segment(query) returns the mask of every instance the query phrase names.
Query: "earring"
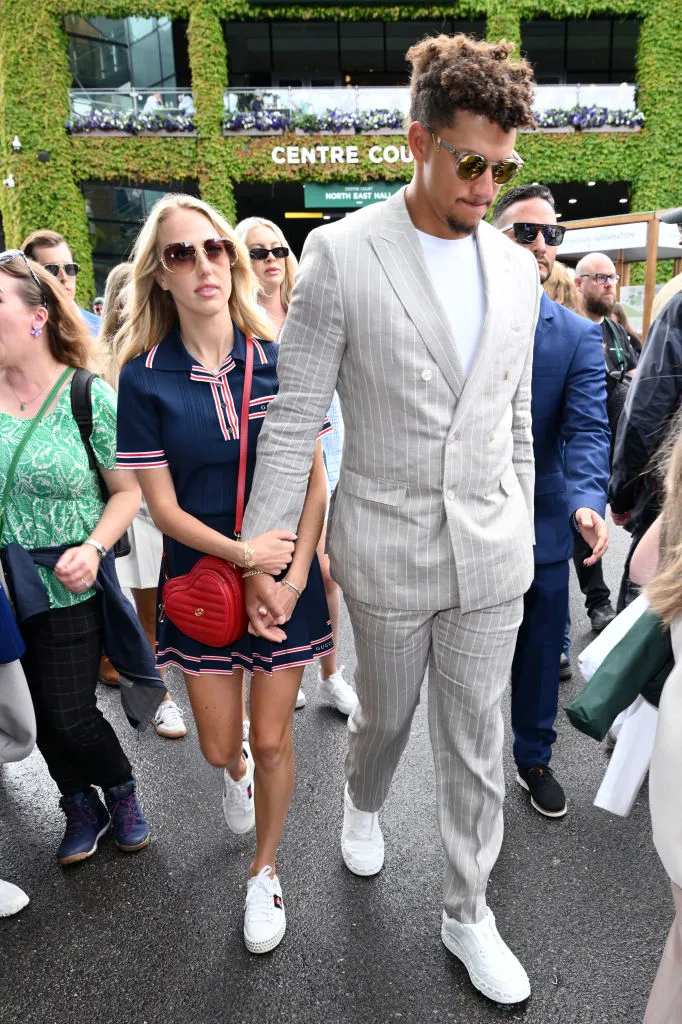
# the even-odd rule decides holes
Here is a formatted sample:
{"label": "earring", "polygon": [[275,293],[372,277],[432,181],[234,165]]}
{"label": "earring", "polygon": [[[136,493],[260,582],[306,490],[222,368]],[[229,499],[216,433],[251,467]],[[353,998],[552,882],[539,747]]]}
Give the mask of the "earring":
{"label": "earring", "polygon": [[42,332],[42,328],[34,326],[30,329],[30,334],[35,337],[37,337],[41,336]]}

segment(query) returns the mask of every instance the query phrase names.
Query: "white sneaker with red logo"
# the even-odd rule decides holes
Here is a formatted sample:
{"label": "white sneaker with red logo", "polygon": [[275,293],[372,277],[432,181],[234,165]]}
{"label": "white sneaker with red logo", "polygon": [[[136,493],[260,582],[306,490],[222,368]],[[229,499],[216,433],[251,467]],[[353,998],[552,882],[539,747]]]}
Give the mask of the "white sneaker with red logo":
{"label": "white sneaker with red logo", "polygon": [[245,746],[244,753],[246,772],[240,780],[234,780],[225,768],[224,773],[223,810],[226,822],[231,831],[237,834],[243,834],[249,832],[255,825],[254,784],[254,762],[249,750]]}
{"label": "white sneaker with red logo", "polygon": [[278,877],[271,875],[271,866],[265,866],[253,877],[248,880],[243,931],[245,944],[250,953],[261,954],[271,951],[282,941],[286,928],[286,919],[281,888]]}

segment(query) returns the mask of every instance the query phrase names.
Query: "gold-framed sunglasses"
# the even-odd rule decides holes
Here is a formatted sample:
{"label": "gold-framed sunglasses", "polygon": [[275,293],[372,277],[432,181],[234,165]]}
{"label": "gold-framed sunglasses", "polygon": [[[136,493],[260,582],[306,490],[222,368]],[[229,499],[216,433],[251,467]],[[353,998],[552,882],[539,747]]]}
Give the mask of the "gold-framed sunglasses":
{"label": "gold-framed sunglasses", "polygon": [[455,159],[455,166],[457,175],[461,180],[472,181],[481,177],[490,165],[495,184],[505,184],[512,180],[524,165],[522,158],[514,151],[511,156],[496,162],[489,161],[481,154],[470,151],[458,151],[449,143],[440,136],[427,124],[420,122],[421,126],[432,136],[434,146],[437,151],[442,147],[452,154]]}
{"label": "gold-framed sunglasses", "polygon": [[238,260],[238,255],[235,243],[230,238],[218,237],[205,240],[203,246],[195,247],[192,243],[185,241],[175,242],[164,247],[160,262],[170,273],[184,275],[193,272],[197,264],[198,250],[202,251],[209,262],[215,265],[234,266]]}

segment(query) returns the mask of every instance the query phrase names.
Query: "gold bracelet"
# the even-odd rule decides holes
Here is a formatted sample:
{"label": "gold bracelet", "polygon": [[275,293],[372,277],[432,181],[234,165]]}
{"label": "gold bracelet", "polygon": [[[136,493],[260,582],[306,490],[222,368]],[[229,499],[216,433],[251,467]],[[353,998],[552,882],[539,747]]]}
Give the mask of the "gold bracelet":
{"label": "gold bracelet", "polygon": [[296,585],[285,579],[279,581],[286,586],[300,598],[302,596],[302,592]]}
{"label": "gold bracelet", "polygon": [[242,576],[243,579],[249,577],[257,575],[265,575],[264,571],[259,569],[252,569],[243,573]]}
{"label": "gold bracelet", "polygon": [[243,542],[244,552],[244,567],[249,569],[255,566],[254,553],[253,549],[247,540]]}

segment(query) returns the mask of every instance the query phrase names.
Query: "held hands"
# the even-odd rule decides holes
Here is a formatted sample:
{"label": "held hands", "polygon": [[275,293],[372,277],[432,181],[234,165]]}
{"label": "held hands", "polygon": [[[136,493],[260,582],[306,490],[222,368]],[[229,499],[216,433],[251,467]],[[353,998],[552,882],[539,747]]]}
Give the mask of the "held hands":
{"label": "held hands", "polygon": [[246,609],[250,620],[249,632],[278,644],[286,639],[286,633],[280,627],[290,619],[299,596],[283,582],[276,583],[271,575],[255,575],[244,579]]}
{"label": "held hands", "polygon": [[276,529],[260,535],[253,540],[248,542],[252,553],[253,568],[272,575],[277,575],[286,569],[292,559],[296,535],[287,530]]}
{"label": "held hands", "polygon": [[575,513],[575,521],[581,535],[592,550],[592,555],[583,561],[585,566],[594,565],[604,554],[608,547],[608,526],[602,517],[589,508],[584,507],[578,509]]}
{"label": "held hands", "polygon": [[99,571],[100,559],[98,552],[90,545],[85,544],[70,548],[63,553],[56,565],[54,572],[56,577],[63,586],[74,594],[81,594],[91,588]]}

